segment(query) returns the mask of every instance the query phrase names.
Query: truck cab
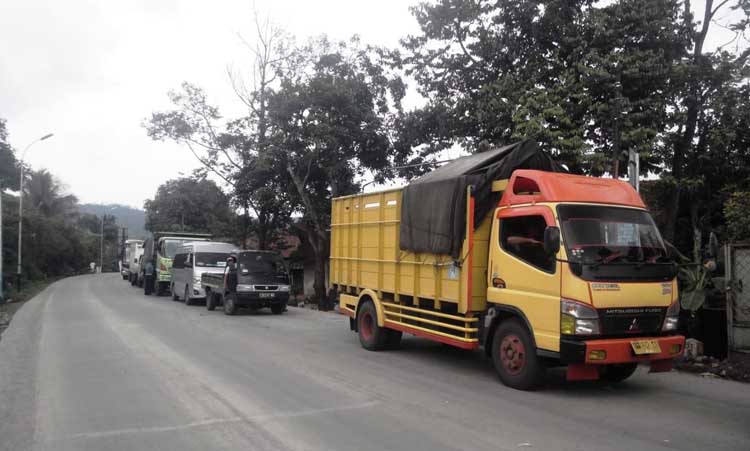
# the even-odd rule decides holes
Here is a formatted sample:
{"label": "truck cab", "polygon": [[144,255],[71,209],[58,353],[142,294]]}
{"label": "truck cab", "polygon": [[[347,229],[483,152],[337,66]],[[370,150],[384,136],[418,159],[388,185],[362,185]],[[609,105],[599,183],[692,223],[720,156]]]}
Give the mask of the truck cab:
{"label": "truck cab", "polygon": [[[629,376],[639,362],[650,362],[652,371],[670,370],[672,358],[682,352],[684,338],[676,334],[679,309],[676,280],[676,265],[668,258],[665,245],[654,222],[637,193],[623,182],[539,171],[521,171],[514,172],[493,215],[489,249],[485,349],[504,369],[506,376],[521,376],[529,348],[535,348],[539,356],[553,359],[568,366],[568,379],[597,379],[605,368],[613,379]],[[487,320],[512,313],[517,315],[531,334],[509,334],[503,338],[492,339],[500,323]]]}

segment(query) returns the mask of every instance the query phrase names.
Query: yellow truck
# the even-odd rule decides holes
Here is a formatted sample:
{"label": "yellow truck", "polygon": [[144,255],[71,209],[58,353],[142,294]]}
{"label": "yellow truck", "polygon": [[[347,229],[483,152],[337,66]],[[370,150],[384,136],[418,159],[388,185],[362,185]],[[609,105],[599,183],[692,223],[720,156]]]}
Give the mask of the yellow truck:
{"label": "yellow truck", "polygon": [[358,334],[362,347],[375,351],[397,346],[403,332],[465,349],[482,348],[491,359],[502,382],[517,389],[531,389],[542,383],[545,367],[566,365],[568,380],[596,380],[621,381],[632,375],[639,363],[649,364],[651,373],[671,370],[673,359],[683,353],[684,337],[677,334],[679,307],[675,263],[670,260],[660,234],[638,193],[627,182],[567,174],[532,142],[525,142],[458,159],[410,183],[403,188],[336,198],[332,201],[330,283],[338,298],[338,312],[350,317],[350,328]]}

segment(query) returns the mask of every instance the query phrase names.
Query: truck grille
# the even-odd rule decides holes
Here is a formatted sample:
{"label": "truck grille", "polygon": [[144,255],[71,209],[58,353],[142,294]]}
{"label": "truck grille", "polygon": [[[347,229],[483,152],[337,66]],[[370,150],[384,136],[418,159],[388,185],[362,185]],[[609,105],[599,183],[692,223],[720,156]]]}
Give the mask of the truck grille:
{"label": "truck grille", "polygon": [[617,308],[599,309],[599,314],[601,321],[603,335],[609,336],[654,334],[660,332],[664,316],[666,309],[659,307],[641,307],[637,308]]}

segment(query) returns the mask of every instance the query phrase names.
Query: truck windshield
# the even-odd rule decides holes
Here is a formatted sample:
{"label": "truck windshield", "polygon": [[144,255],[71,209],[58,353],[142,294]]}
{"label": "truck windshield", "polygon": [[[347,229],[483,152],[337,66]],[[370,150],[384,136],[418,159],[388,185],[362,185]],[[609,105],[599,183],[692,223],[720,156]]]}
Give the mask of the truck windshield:
{"label": "truck windshield", "polygon": [[164,252],[162,256],[171,259],[175,256],[177,249],[184,243],[191,240],[166,239],[163,245]]}
{"label": "truck windshield", "polygon": [[580,205],[559,205],[558,212],[565,246],[570,261],[594,265],[660,263],[668,261],[664,244],[658,230],[651,217],[646,211],[628,208]]}
{"label": "truck windshield", "polygon": [[195,253],[195,267],[222,267],[226,266],[226,260],[230,253],[217,253]]}
{"label": "truck windshield", "polygon": [[283,261],[278,255],[266,252],[244,252],[240,254],[239,259],[240,270],[244,273],[257,274],[270,274],[285,273],[286,271]]}

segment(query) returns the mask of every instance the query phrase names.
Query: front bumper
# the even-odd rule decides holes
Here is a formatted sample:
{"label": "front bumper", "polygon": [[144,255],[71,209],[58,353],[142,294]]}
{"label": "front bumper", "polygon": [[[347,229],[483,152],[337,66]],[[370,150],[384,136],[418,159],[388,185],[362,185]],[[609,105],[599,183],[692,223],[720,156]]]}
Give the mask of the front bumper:
{"label": "front bumper", "polygon": [[[236,292],[236,304],[240,307],[261,307],[275,305],[287,305],[289,298],[289,292],[283,292],[278,291],[274,292]],[[268,295],[272,295],[272,297],[267,297]]]}
{"label": "front bumper", "polygon": [[[562,363],[571,364],[591,364],[595,365],[606,364],[615,364],[656,361],[679,357],[684,352],[685,337],[676,335],[672,336],[620,338],[616,339],[600,339],[580,341],[561,339],[560,346],[560,359]],[[636,355],[631,345],[632,342],[650,340],[657,341],[662,352],[652,354]],[[602,359],[592,358],[592,351],[604,351],[607,355]]]}

